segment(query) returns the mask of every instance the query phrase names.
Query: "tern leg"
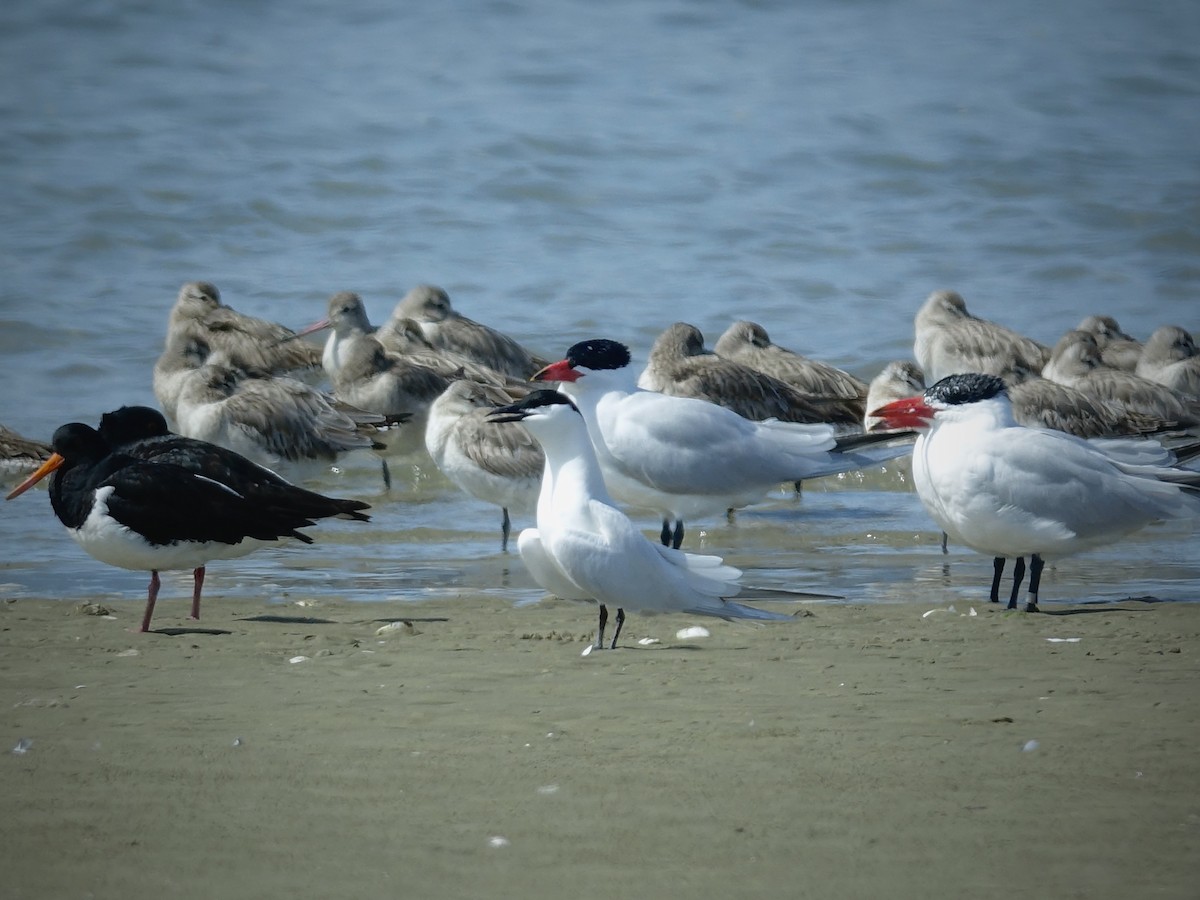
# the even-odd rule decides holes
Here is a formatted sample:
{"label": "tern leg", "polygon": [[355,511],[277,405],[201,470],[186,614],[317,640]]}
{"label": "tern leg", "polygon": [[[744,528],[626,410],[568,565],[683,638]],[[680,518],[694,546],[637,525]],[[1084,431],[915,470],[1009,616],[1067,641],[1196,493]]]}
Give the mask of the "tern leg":
{"label": "tern leg", "polygon": [[616,625],[611,644],[609,649],[616,649],[618,638],[625,620],[625,614],[623,608],[618,608],[616,618]]}
{"label": "tern leg", "polygon": [[599,622],[597,638],[594,647],[596,649],[603,649],[604,645],[604,632],[608,618],[608,612],[605,604],[599,604]]}
{"label": "tern leg", "polygon": [[990,602],[995,603],[999,603],[999,588],[1006,562],[1006,557],[995,557],[993,561],[994,572],[989,595]]}
{"label": "tern leg", "polygon": [[1036,612],[1040,611],[1038,607],[1038,594],[1040,586],[1040,580],[1045,561],[1037,554],[1033,554],[1031,561],[1028,600],[1024,611],[1031,612]]}
{"label": "tern leg", "polygon": [[147,602],[140,630],[142,632],[147,632],[149,627],[160,585],[160,579],[157,570],[152,570],[152,575],[149,585]]}
{"label": "tern leg", "polygon": [[507,551],[508,543],[511,531],[511,522],[508,509],[503,507],[502,532],[502,551]]}
{"label": "tern leg", "polygon": [[675,549],[679,549],[682,543],[684,536],[684,524],[682,520],[677,519],[672,537],[671,546]]}
{"label": "tern leg", "polygon": [[190,618],[194,620],[199,620],[200,616],[200,604],[201,592],[205,577],[205,567],[201,566],[193,570],[194,583],[193,599]]}
{"label": "tern leg", "polygon": [[660,540],[663,546],[671,546],[672,534],[671,524],[669,519],[664,519],[660,536]]}
{"label": "tern leg", "polygon": [[389,466],[387,460],[381,457],[381,470],[384,486],[386,491],[390,491],[392,486],[392,479]]}
{"label": "tern leg", "polygon": [[943,531],[941,538],[941,550],[943,554],[948,554],[948,534]]}
{"label": "tern leg", "polygon": [[1024,557],[1018,557],[1015,562],[1014,567],[1014,578],[1013,585],[1007,609],[1015,609],[1017,606],[1017,598],[1019,594],[1021,585],[1025,575],[1026,567]]}

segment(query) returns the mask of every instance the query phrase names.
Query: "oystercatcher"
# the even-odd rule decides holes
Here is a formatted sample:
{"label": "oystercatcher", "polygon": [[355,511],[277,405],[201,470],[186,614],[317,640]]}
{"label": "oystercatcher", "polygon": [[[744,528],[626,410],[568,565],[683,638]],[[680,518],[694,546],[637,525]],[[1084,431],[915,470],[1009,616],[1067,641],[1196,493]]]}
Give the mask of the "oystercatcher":
{"label": "oystercatcher", "polygon": [[[160,585],[159,570],[192,569],[194,578],[191,618],[198,619],[206,563],[213,560],[239,557],[286,536],[311,544],[313,539],[297,529],[315,524],[314,519],[335,514],[364,519],[365,503],[324,498],[329,505],[318,503],[316,495],[296,487],[244,459],[193,443],[175,446],[158,457],[138,458],[155,436],[124,445],[130,450],[114,449],[100,432],[83,423],[70,423],[57,429],[50,444],[54,455],[5,498],[13,499],[53,472],[49,495],[54,512],[74,539],[95,559],[118,567],[151,572],[147,603],[140,630],[148,631]],[[120,412],[115,425],[110,418],[110,431],[120,434]],[[161,442],[168,448],[176,435]]]}

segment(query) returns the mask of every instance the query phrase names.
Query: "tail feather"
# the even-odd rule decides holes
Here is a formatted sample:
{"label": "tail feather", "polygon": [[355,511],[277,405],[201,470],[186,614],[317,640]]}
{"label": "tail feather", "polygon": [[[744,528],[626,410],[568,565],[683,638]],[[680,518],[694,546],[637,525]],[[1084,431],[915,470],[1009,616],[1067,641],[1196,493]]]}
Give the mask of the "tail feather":
{"label": "tail feather", "polygon": [[728,600],[723,600],[713,605],[687,609],[683,611],[692,614],[713,616],[728,620],[735,619],[749,619],[765,621],[783,621],[792,619],[793,615],[765,610]]}

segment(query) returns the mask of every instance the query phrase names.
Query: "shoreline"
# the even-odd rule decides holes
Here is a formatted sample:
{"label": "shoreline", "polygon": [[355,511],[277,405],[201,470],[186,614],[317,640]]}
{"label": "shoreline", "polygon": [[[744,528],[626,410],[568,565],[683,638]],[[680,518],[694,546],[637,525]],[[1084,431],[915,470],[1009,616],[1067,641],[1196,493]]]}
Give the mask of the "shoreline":
{"label": "shoreline", "polygon": [[[1034,616],[963,602],[955,612],[922,604],[761,604],[797,614],[794,621],[762,625],[678,615],[629,615],[619,650],[580,655],[595,634],[594,607],[556,600],[520,607],[487,596],[430,602],[307,601],[303,607],[218,596],[189,627],[183,600],[159,609],[154,625],[171,633],[134,634],[142,602],[105,602],[116,618],[85,614],[64,600],[15,599],[0,604],[0,746],[5,755],[7,801],[0,832],[7,896],[183,897],[358,896],[466,897],[661,896],[680,889],[699,897],[1192,896],[1200,879],[1199,604],[1138,602],[1058,608]],[[679,639],[676,632],[698,624],[710,637]]]}

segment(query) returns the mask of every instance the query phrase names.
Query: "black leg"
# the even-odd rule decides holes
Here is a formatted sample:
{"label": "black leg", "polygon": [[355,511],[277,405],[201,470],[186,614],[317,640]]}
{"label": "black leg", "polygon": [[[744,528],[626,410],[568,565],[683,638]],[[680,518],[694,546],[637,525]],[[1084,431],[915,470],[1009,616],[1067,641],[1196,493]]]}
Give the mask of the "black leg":
{"label": "black leg", "polygon": [[1026,570],[1026,566],[1024,557],[1018,557],[1015,562],[1014,567],[1014,581],[1007,609],[1015,609],[1017,605],[1017,600]]}
{"label": "black leg", "polygon": [[684,525],[682,520],[676,519],[675,528],[672,537],[672,541],[670,545],[675,549],[679,549],[682,543],[684,536]]}
{"label": "black leg", "polygon": [[623,608],[618,608],[616,619],[616,625],[610,649],[616,649],[618,638],[625,620],[625,614]]}
{"label": "black leg", "polygon": [[381,468],[383,481],[385,490],[390,491],[392,484],[392,480],[389,467],[386,459],[381,458]]}
{"label": "black leg", "polygon": [[509,512],[507,508],[503,508],[502,531],[502,552],[506,552],[508,547],[508,543],[511,531],[511,522]]}
{"label": "black leg", "polygon": [[995,557],[993,562],[994,572],[989,595],[990,602],[995,603],[999,603],[999,587],[1005,566],[1006,560],[1004,557]]}
{"label": "black leg", "polygon": [[672,534],[671,524],[668,519],[664,519],[660,536],[660,540],[663,546],[671,546]]}
{"label": "black leg", "polygon": [[1040,580],[1045,561],[1037,554],[1033,554],[1031,561],[1029,584],[1029,591],[1026,609],[1027,612],[1038,612],[1038,595],[1040,587]]}
{"label": "black leg", "polygon": [[941,538],[941,549],[943,554],[948,554],[948,534],[943,531]]}
{"label": "black leg", "polygon": [[603,649],[604,645],[604,632],[608,619],[608,610],[604,604],[599,604],[599,622],[597,638],[594,647],[597,649]]}

